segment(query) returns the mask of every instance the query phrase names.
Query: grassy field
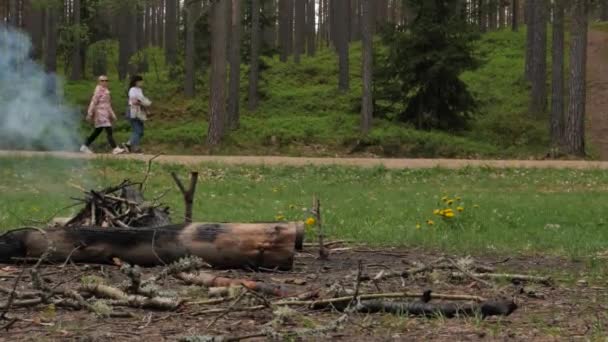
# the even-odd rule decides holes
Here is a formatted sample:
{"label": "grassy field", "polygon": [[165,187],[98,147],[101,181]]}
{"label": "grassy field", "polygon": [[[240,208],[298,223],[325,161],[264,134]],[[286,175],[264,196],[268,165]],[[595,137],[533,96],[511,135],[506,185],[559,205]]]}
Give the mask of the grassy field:
{"label": "grassy field", "polygon": [[[337,167],[311,167],[301,168],[279,167],[228,167],[200,165],[201,179],[195,203],[195,221],[241,221],[302,220],[308,217],[307,209],[315,192],[321,197],[326,228],[332,238],[347,239],[372,245],[413,246],[460,253],[534,254],[539,253],[575,258],[592,256],[608,249],[608,232],[605,214],[608,210],[608,174],[601,171],[547,170],[501,170],[481,168],[457,170],[440,169],[391,171],[383,169],[357,169]],[[28,224],[28,220],[45,220],[61,208],[71,203],[70,196],[79,196],[79,190],[71,184],[87,187],[100,187],[118,182],[126,178],[141,180],[146,168],[146,163],[121,161],[69,161],[42,158],[26,159],[0,159],[0,230]],[[183,209],[181,197],[169,175],[169,171],[179,171],[185,176],[188,170],[177,166],[155,164],[148,185],[147,198],[151,199],[169,190],[163,200],[173,208],[173,220],[178,221]],[[455,218],[443,218],[433,213],[435,209],[444,209],[453,208]],[[442,200],[444,196],[455,202],[451,206]],[[60,215],[70,214],[69,209]]]}
{"label": "grassy field", "polygon": [[[479,102],[479,109],[474,118],[471,130],[455,134],[437,131],[418,131],[407,125],[383,119],[375,119],[373,132],[363,138],[358,132],[361,89],[361,44],[351,44],[351,91],[341,94],[337,89],[338,74],[336,57],[331,49],[322,49],[315,58],[303,58],[301,64],[282,63],[277,59],[265,58],[260,86],[261,98],[260,108],[254,112],[246,111],[247,77],[248,66],[242,66],[241,98],[242,118],[240,128],[228,135],[219,150],[209,151],[205,146],[208,109],[208,75],[199,75],[197,88],[199,95],[194,99],[184,99],[181,89],[182,81],[180,77],[170,77],[161,61],[145,75],[147,95],[154,101],[153,115],[147,126],[144,147],[147,151],[185,154],[212,153],[242,154],[343,155],[352,151],[354,146],[359,146],[357,153],[390,156],[427,157],[493,157],[498,158],[539,156],[544,154],[548,145],[546,117],[536,117],[527,113],[528,88],[523,78],[525,30],[513,34],[509,29],[485,34],[477,44],[477,53],[484,63],[478,70],[461,75]],[[84,113],[95,82],[91,79],[85,81],[67,82],[65,86],[66,98]],[[111,68],[110,75],[115,111],[124,113],[126,84],[119,81]],[[129,128],[125,120],[121,120],[116,133],[120,141],[126,141]],[[97,148],[105,148],[105,139],[100,139]]]}

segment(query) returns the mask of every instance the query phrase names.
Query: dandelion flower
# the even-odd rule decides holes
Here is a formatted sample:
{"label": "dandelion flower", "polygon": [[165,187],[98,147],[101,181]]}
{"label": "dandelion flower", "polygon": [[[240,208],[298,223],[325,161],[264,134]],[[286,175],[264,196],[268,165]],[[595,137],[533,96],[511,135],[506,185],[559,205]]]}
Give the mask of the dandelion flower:
{"label": "dandelion flower", "polygon": [[312,217],[310,217],[305,221],[306,225],[311,226],[315,224],[316,223],[316,219]]}
{"label": "dandelion flower", "polygon": [[448,218],[452,218],[456,215],[452,212],[447,212],[444,216],[444,217]]}
{"label": "dandelion flower", "polygon": [[416,225],[416,229],[421,229],[421,227],[420,223],[417,223]]}
{"label": "dandelion flower", "polygon": [[448,197],[446,196],[445,196],[440,199],[444,202],[447,202],[448,201]]}
{"label": "dandelion flower", "polygon": [[447,205],[452,205],[454,202],[455,201],[451,199],[446,201]]}
{"label": "dandelion flower", "polygon": [[285,216],[283,215],[276,215],[275,218],[277,221],[281,221],[285,220]]}
{"label": "dandelion flower", "polygon": [[457,210],[460,212],[463,212],[464,211],[464,207],[460,206],[458,208],[457,206]]}
{"label": "dandelion flower", "polygon": [[443,212],[439,209],[435,209],[433,212],[434,215],[441,215],[441,212]]}
{"label": "dandelion flower", "polygon": [[436,223],[434,221],[429,219],[428,221],[427,219],[427,224],[430,226],[434,225]]}

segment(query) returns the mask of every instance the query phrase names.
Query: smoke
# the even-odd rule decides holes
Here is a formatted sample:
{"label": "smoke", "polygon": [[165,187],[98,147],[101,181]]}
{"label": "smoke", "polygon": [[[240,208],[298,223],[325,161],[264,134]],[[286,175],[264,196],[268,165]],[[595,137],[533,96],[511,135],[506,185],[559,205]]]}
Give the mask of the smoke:
{"label": "smoke", "polygon": [[0,25],[0,148],[5,149],[64,150],[72,150],[79,145],[79,134],[78,127],[79,117],[77,111],[62,103],[62,87],[55,74],[47,74],[42,67],[30,59],[31,43],[29,37],[23,33],[14,29]]}

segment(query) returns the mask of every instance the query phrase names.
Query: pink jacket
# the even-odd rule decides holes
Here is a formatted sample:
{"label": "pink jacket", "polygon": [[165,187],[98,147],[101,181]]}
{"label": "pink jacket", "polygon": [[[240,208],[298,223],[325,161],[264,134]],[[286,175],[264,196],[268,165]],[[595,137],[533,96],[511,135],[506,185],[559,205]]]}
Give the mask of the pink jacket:
{"label": "pink jacket", "polygon": [[91,100],[88,110],[87,116],[87,120],[92,121],[96,128],[101,127],[112,127],[112,122],[117,119],[111,105],[111,97],[110,92],[108,89],[98,85],[95,89],[94,94]]}

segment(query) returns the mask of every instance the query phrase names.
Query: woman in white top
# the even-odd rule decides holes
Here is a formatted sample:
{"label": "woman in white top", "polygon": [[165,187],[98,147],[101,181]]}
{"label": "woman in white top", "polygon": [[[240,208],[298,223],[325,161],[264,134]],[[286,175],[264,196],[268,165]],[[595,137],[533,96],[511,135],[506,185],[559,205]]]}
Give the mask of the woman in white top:
{"label": "woman in white top", "polygon": [[124,145],[128,151],[137,153],[141,152],[139,145],[144,133],[144,123],[147,119],[147,112],[146,108],[151,105],[151,101],[145,97],[142,90],[143,82],[143,78],[138,75],[134,75],[131,79],[128,94],[128,110],[127,115],[132,128],[132,133],[128,143]]}

